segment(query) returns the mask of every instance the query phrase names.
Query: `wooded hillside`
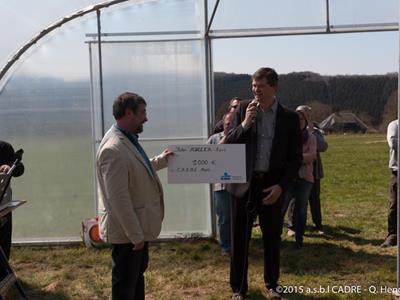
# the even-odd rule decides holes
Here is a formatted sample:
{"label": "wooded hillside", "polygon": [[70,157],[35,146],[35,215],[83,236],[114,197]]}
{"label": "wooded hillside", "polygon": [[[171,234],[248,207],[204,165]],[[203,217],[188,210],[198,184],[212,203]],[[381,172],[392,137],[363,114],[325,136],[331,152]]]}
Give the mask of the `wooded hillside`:
{"label": "wooded hillside", "polygon": [[[308,72],[298,72],[280,75],[279,83],[278,98],[281,103],[292,109],[302,104],[309,104],[313,107],[316,121],[320,121],[333,112],[340,111],[350,111],[356,114],[365,122],[369,125],[378,128],[385,125],[386,120],[396,118],[396,112],[391,109],[384,110],[390,96],[394,99],[397,89],[397,74],[375,75],[354,75],[324,76],[316,73]],[[247,74],[242,74],[214,73],[216,113],[218,119],[225,110],[227,105],[226,101],[235,96],[245,98],[251,98],[251,76]]]}

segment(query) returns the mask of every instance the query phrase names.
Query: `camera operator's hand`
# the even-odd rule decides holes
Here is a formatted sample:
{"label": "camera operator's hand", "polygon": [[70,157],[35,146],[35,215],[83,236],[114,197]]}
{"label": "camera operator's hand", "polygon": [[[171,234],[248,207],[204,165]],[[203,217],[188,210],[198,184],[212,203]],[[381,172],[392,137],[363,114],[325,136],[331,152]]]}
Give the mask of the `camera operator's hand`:
{"label": "camera operator's hand", "polygon": [[257,115],[257,109],[258,101],[256,100],[254,100],[250,102],[246,109],[246,113],[244,121],[242,123],[243,127],[246,128],[246,129],[251,127]]}
{"label": "camera operator's hand", "polygon": [[10,170],[10,166],[8,165],[1,165],[0,168],[0,173],[6,173]]}

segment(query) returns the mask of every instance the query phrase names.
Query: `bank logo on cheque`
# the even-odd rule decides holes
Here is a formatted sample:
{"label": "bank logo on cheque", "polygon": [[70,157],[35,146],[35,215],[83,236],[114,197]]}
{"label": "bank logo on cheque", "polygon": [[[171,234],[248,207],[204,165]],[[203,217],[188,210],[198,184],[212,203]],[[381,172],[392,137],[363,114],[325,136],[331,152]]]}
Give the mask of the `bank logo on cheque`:
{"label": "bank logo on cheque", "polygon": [[231,180],[231,175],[227,172],[223,172],[225,173],[221,176],[221,180]]}

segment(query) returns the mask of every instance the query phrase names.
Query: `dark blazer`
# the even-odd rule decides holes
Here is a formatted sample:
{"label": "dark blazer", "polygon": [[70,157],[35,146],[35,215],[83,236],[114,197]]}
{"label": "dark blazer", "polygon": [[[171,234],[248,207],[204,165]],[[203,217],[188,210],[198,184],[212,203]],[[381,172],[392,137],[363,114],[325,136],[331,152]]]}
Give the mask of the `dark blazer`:
{"label": "dark blazer", "polygon": [[[284,192],[290,183],[295,179],[302,162],[302,145],[301,134],[298,116],[296,113],[285,108],[278,103],[277,111],[276,115],[275,132],[272,145],[268,175],[269,181],[268,186],[279,184],[282,188]],[[249,188],[253,173],[256,153],[257,141],[257,123],[254,123],[252,127],[247,130],[243,129],[241,122],[245,119],[246,109],[251,100],[241,101],[236,113],[233,123],[233,129],[226,138],[225,143],[232,144],[246,144],[246,166],[247,182],[240,184],[229,184],[226,190],[236,197],[243,197]]]}

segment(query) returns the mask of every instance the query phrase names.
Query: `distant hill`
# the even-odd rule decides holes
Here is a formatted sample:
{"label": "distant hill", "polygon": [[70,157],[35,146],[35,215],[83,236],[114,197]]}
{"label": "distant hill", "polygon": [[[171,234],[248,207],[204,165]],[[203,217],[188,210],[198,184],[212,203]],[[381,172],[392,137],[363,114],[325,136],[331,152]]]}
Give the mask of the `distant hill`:
{"label": "distant hill", "polygon": [[[353,112],[362,117],[368,123],[378,128],[382,122],[384,110],[389,98],[397,89],[398,74],[374,75],[351,75],[325,76],[311,72],[294,72],[292,73],[280,75],[278,95],[279,101],[286,106],[293,109],[299,105],[308,103],[319,104],[329,107],[331,111],[339,111],[344,110]],[[247,74],[219,73],[214,74],[215,98],[215,106],[216,116],[218,120],[225,110],[227,105],[227,100],[235,96],[246,98],[251,98],[251,76]]]}
{"label": "distant hill", "polygon": [[[278,95],[279,101],[286,106],[292,109],[302,104],[311,104],[315,120],[320,121],[333,112],[343,110],[353,112],[368,125],[385,131],[388,122],[396,117],[397,101],[397,74],[375,75],[356,75],[324,76],[311,72],[297,72],[280,75]],[[57,125],[63,131],[75,134],[77,127],[85,128],[90,132],[91,111],[90,82],[85,80],[71,82],[49,77],[25,77],[14,77],[8,84],[6,89],[0,91],[0,123],[3,136],[19,134],[41,128],[39,133],[45,133],[49,130],[56,132]],[[215,73],[214,78],[216,119],[220,119],[228,104],[228,100],[235,96],[245,98],[251,98],[251,78],[249,74]],[[186,89],[181,88],[178,93],[190,96],[194,92],[189,85]],[[117,78],[111,78],[110,84],[118,86],[122,81]],[[146,84],[148,78],[143,78],[142,82],[136,83],[141,86]],[[194,93],[201,93],[200,89]]]}

